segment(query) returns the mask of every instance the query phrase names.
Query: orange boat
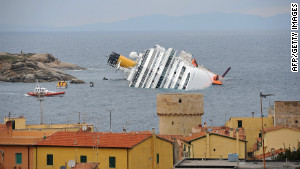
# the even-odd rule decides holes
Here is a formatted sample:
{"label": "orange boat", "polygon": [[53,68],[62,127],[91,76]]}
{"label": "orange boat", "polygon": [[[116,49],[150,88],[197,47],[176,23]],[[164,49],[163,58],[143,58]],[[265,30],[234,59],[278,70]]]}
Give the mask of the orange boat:
{"label": "orange boat", "polygon": [[40,87],[38,83],[37,82],[36,88],[35,86],[34,92],[28,92],[27,94],[31,96],[53,96],[58,95],[65,94],[64,90],[63,92],[58,92],[48,91],[46,88]]}

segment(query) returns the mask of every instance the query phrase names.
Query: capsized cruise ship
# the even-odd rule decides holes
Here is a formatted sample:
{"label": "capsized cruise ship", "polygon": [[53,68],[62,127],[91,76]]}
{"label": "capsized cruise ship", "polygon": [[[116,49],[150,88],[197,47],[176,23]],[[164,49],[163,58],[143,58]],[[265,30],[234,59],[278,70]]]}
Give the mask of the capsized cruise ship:
{"label": "capsized cruise ship", "polygon": [[143,53],[131,52],[128,58],[114,52],[111,53],[108,60],[108,64],[113,67],[121,70],[128,75],[127,79],[130,83],[129,84],[130,87],[145,88],[162,88],[169,89],[192,90],[200,90],[210,86],[211,85],[222,85],[224,80],[225,76],[230,69],[230,66],[227,70],[222,76],[217,75],[206,68],[202,66],[198,65],[197,61],[193,58],[191,53],[185,51],[181,51],[178,55],[177,51],[172,48],[167,49],[167,50],[163,47],[157,45],[147,50]]}

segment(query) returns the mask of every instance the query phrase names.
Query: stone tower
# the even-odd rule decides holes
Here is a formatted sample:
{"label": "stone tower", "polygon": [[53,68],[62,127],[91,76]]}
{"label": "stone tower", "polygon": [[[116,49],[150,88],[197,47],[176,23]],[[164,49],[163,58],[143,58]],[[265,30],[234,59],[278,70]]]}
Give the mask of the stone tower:
{"label": "stone tower", "polygon": [[159,132],[160,134],[183,135],[187,136],[187,135],[191,134],[191,128],[200,124],[201,124],[201,117],[204,113],[203,98],[203,94],[197,93],[187,93],[183,94],[177,93],[172,94],[157,94],[157,114],[159,117]]}

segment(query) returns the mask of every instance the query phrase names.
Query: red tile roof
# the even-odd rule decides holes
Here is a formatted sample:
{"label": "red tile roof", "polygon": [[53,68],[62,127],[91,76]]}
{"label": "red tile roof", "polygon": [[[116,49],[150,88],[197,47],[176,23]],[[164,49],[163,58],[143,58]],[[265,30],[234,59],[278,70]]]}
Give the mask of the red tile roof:
{"label": "red tile roof", "polygon": [[93,146],[112,148],[131,148],[136,145],[151,137],[153,135],[151,134],[143,134],[121,133],[99,132],[86,132],[81,131],[77,132],[57,132],[53,134],[44,140],[36,144],[38,145],[51,146],[66,146],[70,147],[74,146],[83,147],[95,147]]}
{"label": "red tile roof", "polygon": [[152,132],[150,131],[132,131],[127,133],[134,134],[152,134]]}
{"label": "red tile roof", "polygon": [[14,130],[12,134],[13,137],[28,137],[41,138],[45,136],[46,137],[50,136],[52,134],[56,132],[54,131],[37,131],[21,130]]}
{"label": "red tile roof", "polygon": [[300,128],[296,128],[284,126],[272,126],[274,127],[265,128],[264,131],[266,133],[272,131],[279,130],[285,128],[283,129],[288,129],[296,131],[299,131],[300,133]]}
{"label": "red tile roof", "polygon": [[5,131],[7,130],[6,124],[0,124],[0,135]]}
{"label": "red tile roof", "polygon": [[[283,149],[277,149],[279,150],[275,150],[272,155],[272,152],[269,152],[265,153],[265,158],[273,156],[279,154],[283,152],[285,152],[285,150]],[[259,155],[256,155],[256,157],[255,155],[256,159],[261,160],[259,159],[263,159],[263,154]]]}
{"label": "red tile roof", "polygon": [[[230,132],[233,132],[233,137],[236,138],[237,136],[234,130],[229,128],[230,127],[224,126],[215,126],[207,127],[195,126],[197,127],[193,127],[192,131],[193,133],[204,132],[214,133],[220,135],[230,137]],[[238,132],[239,134],[239,139],[242,140],[246,140],[245,132],[243,128],[239,128]]]}
{"label": "red tile roof", "polygon": [[170,142],[174,142],[179,139],[183,137],[183,135],[157,135],[157,137],[167,140]]}
{"label": "red tile roof", "polygon": [[185,137],[181,138],[183,140],[187,142],[194,140],[198,138],[206,136],[206,132],[200,131],[202,132],[200,132],[193,134],[190,136]]}

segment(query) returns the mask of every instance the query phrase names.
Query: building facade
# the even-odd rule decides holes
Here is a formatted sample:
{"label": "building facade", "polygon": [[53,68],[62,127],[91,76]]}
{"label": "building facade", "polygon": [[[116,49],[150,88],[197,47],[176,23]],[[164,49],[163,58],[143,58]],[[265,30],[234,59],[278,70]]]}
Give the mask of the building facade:
{"label": "building facade", "polygon": [[[276,151],[281,150],[289,149],[292,151],[296,151],[300,145],[300,129],[298,128],[294,128],[282,126],[276,126],[265,129],[264,139],[265,149],[265,153],[268,154],[274,154]],[[261,142],[261,138],[257,138],[257,143],[254,144],[254,153],[255,157],[263,155],[263,151]]]}
{"label": "building facade", "polygon": [[43,168],[56,169],[65,166],[71,159],[76,163],[82,163],[93,162],[100,163],[98,167],[101,168],[135,169],[143,168],[148,169],[154,169],[158,168],[169,169],[173,168],[173,148],[172,143],[162,138],[158,137],[154,134],[114,133],[84,132],[57,132],[43,141],[39,142],[36,147],[37,159],[36,168]]}
{"label": "building facade", "polygon": [[[226,126],[233,129],[242,128],[244,128],[243,129],[245,133],[247,143],[247,147],[248,157],[253,157],[253,147],[256,142],[256,140],[260,135],[262,128],[262,121],[261,117],[232,117],[225,123],[225,127]],[[273,118],[271,117],[265,117],[264,116],[263,121],[264,128],[272,127],[273,125]]]}
{"label": "building facade", "polygon": [[174,94],[157,94],[157,114],[159,117],[159,133],[161,134],[178,135],[182,135],[186,136],[190,134],[192,127],[201,124],[201,119],[204,112],[203,98],[203,94],[197,93],[191,93],[181,94],[178,93]]}
{"label": "building facade", "polygon": [[228,158],[228,154],[237,154],[239,155],[239,159],[245,159],[246,157],[246,147],[247,141],[239,139],[238,133],[236,138],[218,134],[209,132],[200,132],[187,137],[183,138],[184,142],[184,146],[183,150],[187,157],[192,158],[213,159],[226,159]]}
{"label": "building facade", "polygon": [[277,125],[282,126],[292,127],[296,128],[300,128],[300,101],[275,101],[274,104],[274,125],[277,126]]}

